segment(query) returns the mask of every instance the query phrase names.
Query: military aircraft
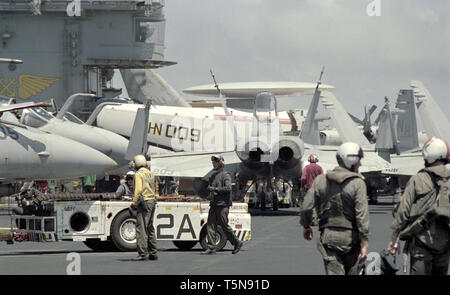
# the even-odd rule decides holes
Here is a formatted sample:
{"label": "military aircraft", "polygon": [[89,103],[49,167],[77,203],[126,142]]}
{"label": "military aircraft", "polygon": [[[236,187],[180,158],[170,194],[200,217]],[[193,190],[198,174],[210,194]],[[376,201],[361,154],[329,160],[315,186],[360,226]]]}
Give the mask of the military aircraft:
{"label": "military aircraft", "polygon": [[[363,133],[369,141],[370,143],[374,143],[376,140],[376,134],[378,119],[374,122],[374,126],[371,121],[371,116],[377,107],[374,105],[370,105],[368,106],[364,106],[364,118],[360,119],[353,115],[349,113],[348,114],[352,119],[352,120],[358,124],[358,128],[362,129]],[[343,142],[336,128],[330,128],[328,127],[320,130],[320,145],[339,145],[343,143]],[[330,119],[329,117],[324,119]]]}
{"label": "military aircraft", "polygon": [[[238,132],[232,116],[223,99],[222,103],[228,126],[232,131],[231,136],[233,138],[234,146],[233,150],[218,152],[225,160],[225,169],[235,176],[238,184],[238,194],[243,198],[245,193],[250,187],[246,185],[250,179],[256,186],[256,191],[261,209],[265,211],[267,194],[271,197],[274,211],[278,209],[278,202],[274,177],[286,180],[296,180],[300,178],[302,169],[303,143],[297,136],[286,136],[281,133],[277,107],[277,101],[274,93],[263,91],[256,94],[254,101],[253,116],[251,124],[251,132],[248,137],[241,137]],[[205,189],[211,170],[210,158],[213,153],[205,153],[191,152],[189,153],[175,153],[169,156],[157,156],[152,158],[152,170],[159,169],[156,173],[164,171],[170,175],[203,178],[204,182],[197,182],[196,190],[200,196],[206,195]],[[262,111],[267,116],[259,116]]]}
{"label": "military aircraft", "polygon": [[[232,136],[233,131],[227,123],[223,107],[206,108],[192,107],[152,106],[149,129],[148,142],[153,145],[180,152],[209,152],[229,150],[234,150],[234,140]],[[135,113],[143,105],[127,103],[118,103],[104,106],[96,116],[96,124],[100,127],[117,133],[126,137],[130,136]],[[235,87],[235,83],[225,83],[221,84],[222,95],[229,100],[227,95],[241,91],[254,97],[261,91],[268,91],[276,95],[280,94],[303,95],[312,94],[315,88],[315,83],[293,83],[287,91],[280,82],[274,83],[267,82],[270,87],[264,87],[263,83],[251,83],[240,83],[239,88]],[[229,108],[230,115],[233,116],[233,121],[236,126],[237,133],[240,138],[245,138],[250,135],[253,118],[253,113]],[[292,122],[288,113],[278,113],[280,125],[283,130],[292,130]],[[261,118],[269,116],[269,112],[262,111],[257,113]],[[334,87],[327,85],[320,85],[324,89],[331,89]],[[213,85],[207,85],[207,89],[212,88],[217,92]],[[232,101],[238,100],[231,97]]]}
{"label": "military aircraft", "polygon": [[424,168],[424,161],[421,153],[421,149],[426,138],[420,137],[417,131],[416,106],[420,114],[427,138],[434,136],[443,138],[448,141],[450,139],[448,136],[450,125],[446,117],[426,88],[421,81],[411,81],[412,89],[404,89],[400,90],[397,100],[396,105],[397,110],[391,111],[389,105],[389,100],[385,101],[384,113],[380,121],[380,125],[377,136],[377,149],[382,151],[385,158],[391,162],[392,167],[383,173],[397,177],[402,188],[405,185],[410,176],[416,174],[418,170]]}
{"label": "military aircraft", "polygon": [[392,179],[391,183],[396,186],[395,190],[402,190],[411,176],[424,167],[423,159],[420,152],[415,114],[414,99],[412,94],[412,90],[400,90],[399,95],[397,99],[396,108],[392,109],[389,104],[389,100],[385,97],[385,105],[380,115],[380,120],[377,132],[377,138],[376,149],[379,155],[391,163],[392,167],[382,171]]}
{"label": "military aircraft", "polygon": [[[2,182],[20,180],[47,179],[56,179],[73,178],[82,176],[102,173],[111,169],[117,167],[117,163],[105,155],[83,144],[70,139],[53,134],[15,122],[6,121],[14,117],[10,112],[23,108],[23,104],[14,105],[2,106],[0,110],[2,114],[2,119],[0,123],[0,145],[2,153],[0,161],[0,179]],[[35,104],[25,103],[30,107],[41,107],[42,103]]]}
{"label": "military aircraft", "polygon": [[40,107],[30,108],[23,111],[19,121],[22,124],[53,134],[59,135],[76,141],[84,144],[104,154],[116,162],[118,167],[127,166],[129,161],[125,157],[129,142],[127,139],[111,131],[86,124],[68,111],[75,100],[79,98],[94,95],[79,93],[71,96],[66,100],[64,104],[55,116],[50,112]]}
{"label": "military aircraft", "polygon": [[313,96],[305,123],[300,134],[300,138],[304,141],[305,149],[305,155],[316,154],[319,159],[319,164],[325,171],[330,170],[337,166],[336,155],[338,145],[321,145],[320,138],[320,133],[315,119],[317,112],[317,108],[320,102],[324,106],[340,135],[342,142],[354,142],[359,144],[364,152],[364,157],[361,161],[362,165],[358,170],[365,178],[368,190],[368,194],[372,201],[376,201],[376,192],[377,188],[387,184],[387,179],[381,175],[381,171],[391,168],[391,164],[377,155],[373,144],[371,144],[357,125],[352,119],[337,98],[329,91],[322,91],[318,89]]}
{"label": "military aircraft", "polygon": [[[221,84],[219,97],[238,95],[240,91],[245,93],[245,99],[253,101],[253,113],[229,108],[224,100],[221,107],[210,108],[151,106],[148,139],[149,144],[178,152],[167,155],[152,155],[152,170],[156,175],[163,176],[198,178],[205,177],[211,170],[210,156],[219,152],[225,159],[227,170],[237,176],[241,184],[259,178],[260,188],[272,186],[271,181],[273,176],[288,178],[299,178],[301,171],[302,144],[298,137],[282,136],[282,125],[292,124],[288,116],[281,118],[277,108],[276,93],[296,95],[312,93],[317,86],[312,83],[290,83],[290,88],[281,82],[264,84],[254,83],[228,83]],[[143,105],[114,103],[101,108],[96,116],[96,125],[126,136],[130,136],[132,121],[136,113]],[[217,84],[200,87],[209,91],[211,87],[218,94]],[[328,85],[320,85],[325,89],[334,89]],[[254,94],[253,100],[248,96]],[[239,101],[233,97],[232,101]]]}

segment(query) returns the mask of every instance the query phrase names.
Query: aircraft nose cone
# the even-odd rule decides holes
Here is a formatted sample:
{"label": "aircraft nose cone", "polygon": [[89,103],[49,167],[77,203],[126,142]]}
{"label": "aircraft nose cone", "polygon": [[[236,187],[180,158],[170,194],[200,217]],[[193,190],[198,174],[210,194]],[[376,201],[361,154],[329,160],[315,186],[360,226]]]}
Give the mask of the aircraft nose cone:
{"label": "aircraft nose cone", "polygon": [[128,140],[125,138],[113,132],[97,127],[84,124],[78,124],[68,121],[59,121],[52,124],[48,124],[42,127],[42,130],[65,137],[86,145],[109,157],[111,159],[117,164],[122,165],[129,163],[125,160],[125,156],[128,146]]}
{"label": "aircraft nose cone", "polygon": [[107,156],[111,155],[113,150],[111,146],[111,143],[108,137],[103,134],[99,129],[100,128],[92,127],[89,135],[87,135],[83,141],[79,141],[93,148]]}
{"label": "aircraft nose cone", "polygon": [[[118,167],[116,162],[104,154],[84,144],[65,137],[53,134],[48,134],[44,133],[39,136],[45,144],[41,145],[46,148],[37,154],[39,164],[37,167],[35,161],[33,167],[27,167],[31,170],[31,168],[37,169],[37,176],[42,175],[41,170],[45,171],[45,179],[62,179],[66,178],[79,177],[96,174],[102,174]],[[33,176],[36,172],[30,171]]]}
{"label": "aircraft nose cone", "polygon": [[109,149],[109,153],[104,153],[107,155],[117,163],[117,164],[122,165],[129,163],[125,158],[126,153],[128,146],[129,141],[125,138],[113,132],[100,128],[96,128],[96,132],[98,132],[101,137],[105,139],[104,143]]}

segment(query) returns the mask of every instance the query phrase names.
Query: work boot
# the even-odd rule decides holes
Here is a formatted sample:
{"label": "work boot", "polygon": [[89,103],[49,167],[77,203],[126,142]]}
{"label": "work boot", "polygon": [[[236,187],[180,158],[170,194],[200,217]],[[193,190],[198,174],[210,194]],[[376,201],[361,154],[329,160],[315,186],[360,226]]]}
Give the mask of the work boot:
{"label": "work boot", "polygon": [[207,255],[215,254],[216,252],[216,250],[214,249],[207,249],[206,251],[202,252],[202,254]]}
{"label": "work boot", "polygon": [[232,252],[232,254],[237,254],[240,250],[243,245],[243,242],[239,241],[235,246]]}
{"label": "work boot", "polygon": [[139,256],[131,260],[136,261],[144,261],[149,260],[149,255],[139,255]]}
{"label": "work boot", "polygon": [[158,256],[156,255],[149,255],[149,260],[158,260]]}

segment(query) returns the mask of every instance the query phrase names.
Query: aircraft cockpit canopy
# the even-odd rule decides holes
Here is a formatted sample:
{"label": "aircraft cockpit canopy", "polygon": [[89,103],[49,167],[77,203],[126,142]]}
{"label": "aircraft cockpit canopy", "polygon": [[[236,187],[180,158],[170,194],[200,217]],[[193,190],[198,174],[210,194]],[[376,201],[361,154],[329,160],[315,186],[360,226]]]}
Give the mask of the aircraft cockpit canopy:
{"label": "aircraft cockpit canopy", "polygon": [[254,111],[254,115],[256,115],[262,113],[267,113],[272,114],[276,116],[278,115],[277,110],[277,100],[274,94],[270,92],[264,91],[259,93],[255,96]]}
{"label": "aircraft cockpit canopy", "polygon": [[31,127],[38,128],[47,124],[49,120],[55,118],[52,114],[43,109],[44,108],[36,107],[38,108],[28,109],[24,109],[21,116],[20,123]]}

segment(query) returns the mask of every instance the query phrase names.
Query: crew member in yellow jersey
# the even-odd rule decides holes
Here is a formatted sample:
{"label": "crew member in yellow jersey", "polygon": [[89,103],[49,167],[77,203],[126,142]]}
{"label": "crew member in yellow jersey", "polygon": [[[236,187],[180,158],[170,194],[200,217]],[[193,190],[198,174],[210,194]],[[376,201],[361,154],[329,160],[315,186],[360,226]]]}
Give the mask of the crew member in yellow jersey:
{"label": "crew member in yellow jersey", "polygon": [[135,169],[136,171],[134,179],[134,196],[133,201],[130,207],[133,210],[137,210],[136,223],[136,238],[137,250],[139,255],[136,260],[157,260],[157,244],[155,230],[153,224],[154,214],[157,202],[158,183],[156,178],[147,167],[147,161],[145,155],[136,155],[133,160]]}

